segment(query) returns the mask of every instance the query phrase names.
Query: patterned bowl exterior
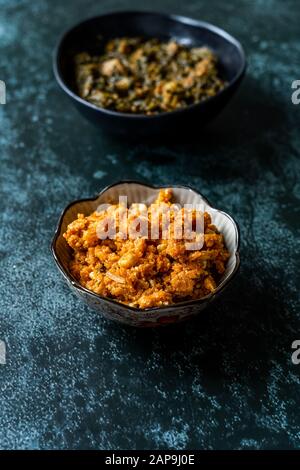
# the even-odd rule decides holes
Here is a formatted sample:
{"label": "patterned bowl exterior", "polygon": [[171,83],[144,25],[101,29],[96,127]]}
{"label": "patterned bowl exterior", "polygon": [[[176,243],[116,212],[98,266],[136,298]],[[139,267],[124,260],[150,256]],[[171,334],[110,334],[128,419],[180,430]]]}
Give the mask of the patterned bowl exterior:
{"label": "patterned bowl exterior", "polygon": [[[239,269],[239,230],[235,221],[226,213],[212,207],[206,199],[194,189],[182,186],[164,186],[156,187],[132,181],[123,181],[110,186],[101,191],[95,198],[78,200],[68,205],[60,217],[51,246],[53,256],[59,269],[76,295],[88,305],[101,313],[105,317],[129,325],[139,327],[154,327],[173,323],[184,320],[200,312],[221,293]],[[208,211],[212,217],[212,221],[224,235],[226,245],[231,254],[227,264],[225,273],[220,283],[214,292],[198,300],[188,301],[169,306],[143,310],[127,306],[114,300],[103,297],[81,286],[70,273],[68,267],[72,252],[71,248],[67,244],[63,236],[68,224],[76,218],[78,213],[88,215],[95,210],[101,204],[114,202],[118,200],[119,195],[127,196],[129,205],[135,202],[140,202],[148,204],[155,200],[159,191],[163,187],[171,188],[177,202],[182,205],[187,204],[200,204],[203,209]]]}

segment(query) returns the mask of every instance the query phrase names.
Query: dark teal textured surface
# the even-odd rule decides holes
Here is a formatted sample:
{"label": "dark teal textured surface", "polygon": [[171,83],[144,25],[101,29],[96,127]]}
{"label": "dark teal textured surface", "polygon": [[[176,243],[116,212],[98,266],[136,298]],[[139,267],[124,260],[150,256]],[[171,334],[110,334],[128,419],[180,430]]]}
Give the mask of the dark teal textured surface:
{"label": "dark teal textured surface", "polygon": [[[7,104],[0,107],[1,280],[0,307],[0,338],[7,344],[7,365],[0,365],[0,448],[145,449],[158,448],[241,449],[300,448],[300,367],[291,363],[291,342],[300,337],[299,283],[300,107],[291,103],[291,82],[300,78],[300,2],[272,0],[234,1],[205,1],[151,0],[149,8],[179,13],[213,22],[239,38],[245,47],[249,64],[247,76],[238,95],[213,125],[197,135],[194,142],[124,143],[104,135],[80,117],[56,85],[51,71],[51,54],[60,32],[85,17],[111,10],[140,7],[140,1],[116,1],[0,0],[0,78],[7,83]],[[78,301],[65,284],[52,261],[49,245],[60,211],[71,199],[90,196],[106,185],[122,178],[140,179],[157,184],[180,183],[193,185],[217,206],[234,215],[240,224],[242,268],[239,275],[221,299],[195,320],[180,326],[153,331],[128,329],[105,321]]]}

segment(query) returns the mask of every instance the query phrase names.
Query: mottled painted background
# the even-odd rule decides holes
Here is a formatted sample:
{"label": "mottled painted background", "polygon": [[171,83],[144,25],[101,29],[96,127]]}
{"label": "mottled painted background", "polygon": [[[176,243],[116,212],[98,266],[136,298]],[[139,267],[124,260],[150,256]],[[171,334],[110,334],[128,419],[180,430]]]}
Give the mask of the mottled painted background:
{"label": "mottled painted background", "polygon": [[[300,337],[299,283],[300,107],[291,103],[291,81],[300,78],[300,3],[296,1],[255,0],[251,1],[151,0],[142,7],[180,13],[213,22],[237,36],[244,45],[249,61],[247,76],[239,93],[221,116],[192,142],[126,143],[110,138],[84,120],[74,109],[55,83],[51,67],[51,54],[58,37],[64,29],[83,18],[106,11],[127,8],[142,8],[139,0],[80,1],[38,0],[0,0],[0,78],[7,83],[7,104],[0,106],[1,281],[0,306],[0,337],[7,345],[7,365],[0,365],[1,396],[0,401],[0,447],[4,449],[84,449],[148,449],[155,448],[256,449],[300,447],[300,367],[291,363],[291,342]],[[216,205],[234,215],[240,224],[242,268],[238,277],[221,299],[197,319],[180,326],[153,331],[138,331],[109,323],[81,304],[68,289],[52,261],[49,245],[60,211],[72,199],[92,195],[104,186],[122,178],[142,179],[151,182],[193,184]]]}

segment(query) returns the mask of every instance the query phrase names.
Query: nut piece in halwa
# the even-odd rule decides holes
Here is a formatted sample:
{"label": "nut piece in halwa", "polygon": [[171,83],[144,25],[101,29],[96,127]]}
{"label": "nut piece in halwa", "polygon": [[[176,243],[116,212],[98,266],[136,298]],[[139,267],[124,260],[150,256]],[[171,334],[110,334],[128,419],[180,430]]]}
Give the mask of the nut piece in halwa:
{"label": "nut piece in halwa", "polygon": [[[229,254],[225,245],[223,236],[212,222],[211,217],[207,212],[201,213],[203,222],[202,241],[200,249],[187,249],[187,241],[190,242],[192,237],[198,238],[195,230],[196,210],[192,212],[192,228],[190,233],[182,231],[183,237],[178,237],[175,224],[182,224],[186,217],[185,208],[178,208],[176,214],[170,210],[168,237],[163,237],[164,231],[162,216],[155,220],[153,215],[158,208],[163,214],[172,207],[172,191],[167,189],[160,191],[156,201],[150,205],[134,204],[128,208],[119,204],[115,204],[106,209],[87,216],[78,213],[78,218],[68,225],[64,237],[74,253],[70,264],[70,272],[82,286],[100,295],[140,309],[166,306],[188,300],[198,299],[214,291],[224,273]],[[140,224],[145,223],[148,235],[134,236],[129,232],[125,238],[121,214],[125,215],[130,224],[137,216]],[[116,223],[117,230],[112,238],[102,236],[105,228],[113,216]],[[157,238],[151,235],[157,233]]]}
{"label": "nut piece in halwa", "polygon": [[99,107],[107,108],[118,112],[144,114],[148,115],[171,111],[202,101],[216,94],[225,87],[225,82],[220,78],[217,66],[217,58],[211,50],[205,47],[197,47],[189,48],[172,40],[166,43],[155,39],[144,40],[140,38],[117,38],[109,41],[106,45],[102,55],[93,56],[85,52],[75,55],[75,78],[78,92],[81,97]]}

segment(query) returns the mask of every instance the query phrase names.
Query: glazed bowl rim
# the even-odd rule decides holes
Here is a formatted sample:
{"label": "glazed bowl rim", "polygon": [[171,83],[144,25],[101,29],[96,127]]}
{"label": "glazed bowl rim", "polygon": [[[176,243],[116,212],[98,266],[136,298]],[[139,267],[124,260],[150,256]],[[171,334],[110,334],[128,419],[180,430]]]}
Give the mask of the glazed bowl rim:
{"label": "glazed bowl rim", "polygon": [[[233,87],[244,75],[247,67],[246,55],[242,45],[236,38],[221,28],[211,23],[193,18],[175,14],[169,14],[165,12],[153,11],[131,10],[120,10],[105,13],[101,15],[89,17],[77,23],[64,32],[60,37],[54,49],[53,56],[53,70],[55,78],[61,89],[70,97],[82,105],[92,110],[111,116],[133,120],[153,120],[170,116],[182,114],[201,107],[218,98],[224,94],[228,89]],[[58,61],[61,45],[67,36],[85,23],[95,20],[104,18],[108,16],[117,16],[119,15],[151,15],[158,16],[170,19],[178,23],[204,28],[214,33],[234,45],[238,52],[241,60],[241,65],[238,71],[230,82],[221,90],[215,95],[207,98],[200,102],[196,103],[171,111],[166,111],[151,115],[130,113],[125,113],[108,109],[103,107],[99,107],[82,98],[69,87],[64,78],[59,66]]]}
{"label": "glazed bowl rim", "polygon": [[[76,199],[69,203],[63,210],[60,215],[51,244],[51,251],[58,268],[66,280],[70,282],[74,288],[82,292],[99,300],[110,303],[136,313],[141,313],[162,311],[169,310],[175,311],[181,307],[210,302],[225,289],[238,272],[240,265],[240,257],[239,253],[240,245],[240,231],[239,226],[235,219],[225,212],[216,208],[198,191],[194,187],[179,184],[169,185],[153,185],[139,181],[133,180],[122,180],[104,187],[95,197]],[[235,265],[232,272],[221,282],[213,292],[199,299],[185,301],[161,307],[151,307],[144,309],[136,308],[96,293],[82,286],[63,266],[56,251],[56,243],[61,233],[61,227],[66,213],[72,206],[78,203],[94,201],[96,200],[107,191],[113,187],[122,185],[123,184],[133,184],[146,187],[157,190],[167,188],[174,189],[182,189],[194,192],[203,199],[210,208],[224,215],[230,221],[235,233]]]}

